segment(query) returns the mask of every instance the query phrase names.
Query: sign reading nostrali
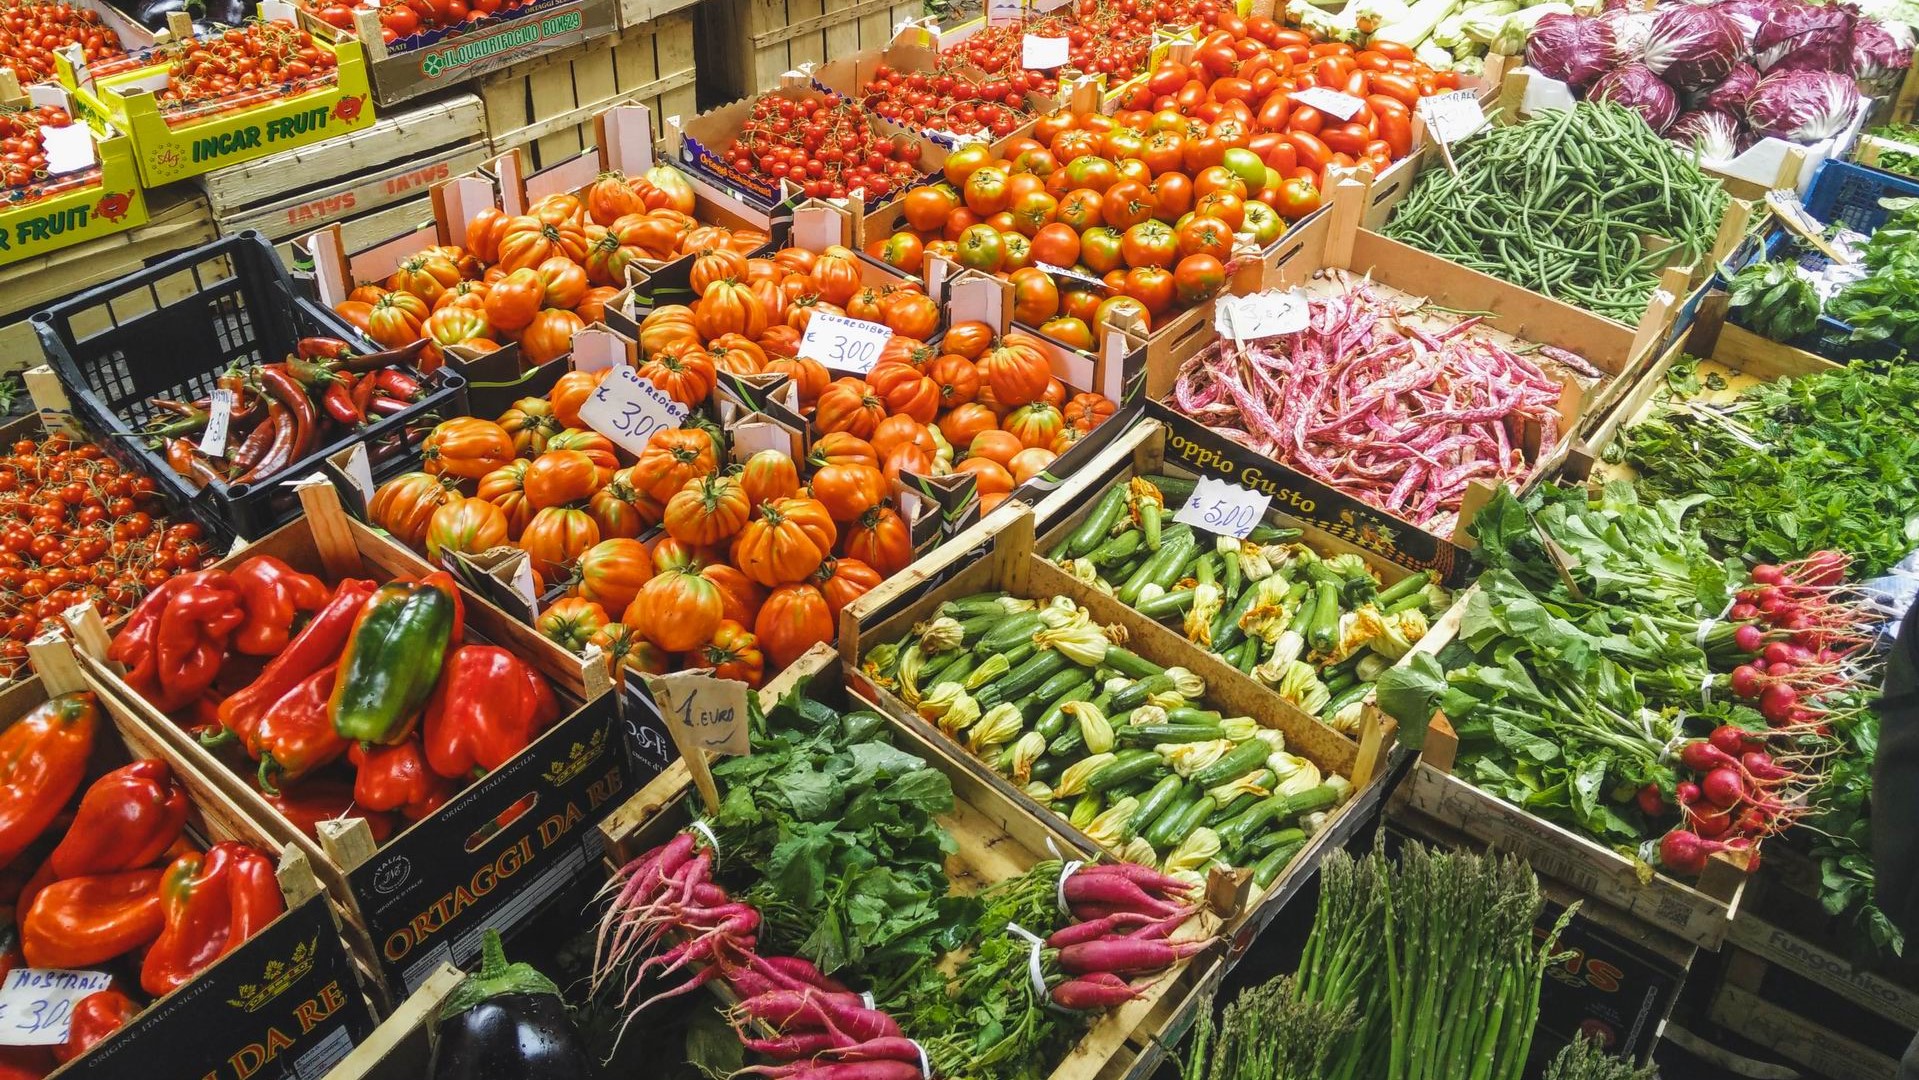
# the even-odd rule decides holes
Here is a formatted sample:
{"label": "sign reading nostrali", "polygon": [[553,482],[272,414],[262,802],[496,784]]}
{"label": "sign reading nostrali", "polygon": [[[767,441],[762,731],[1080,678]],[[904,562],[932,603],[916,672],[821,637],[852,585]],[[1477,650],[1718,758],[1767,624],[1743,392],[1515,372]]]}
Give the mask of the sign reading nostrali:
{"label": "sign reading nostrali", "polygon": [[560,39],[581,34],[586,22],[580,4],[568,8],[552,11],[504,27],[494,33],[466,38],[422,51],[419,56],[419,72],[429,80],[451,75],[457,78],[496,68],[521,57],[514,55],[530,51],[536,47],[551,47]]}
{"label": "sign reading nostrali", "polygon": [[583,706],[515,758],[491,772],[350,872],[349,882],[381,960],[382,972],[397,991],[411,992],[443,962],[463,965],[479,954],[482,932],[490,926],[507,932],[586,875],[596,874],[601,847],[596,825],[648,776],[629,749],[631,737],[615,712],[615,695],[608,693]]}
{"label": "sign reading nostrali", "polygon": [[289,910],[178,990],[136,1016],[128,1025],[65,1067],[62,1076],[107,1079],[152,1072],[157,1062],[177,1062],[179,1073],[200,1080],[254,1080],[323,1076],[375,1027],[325,898],[316,895]]}

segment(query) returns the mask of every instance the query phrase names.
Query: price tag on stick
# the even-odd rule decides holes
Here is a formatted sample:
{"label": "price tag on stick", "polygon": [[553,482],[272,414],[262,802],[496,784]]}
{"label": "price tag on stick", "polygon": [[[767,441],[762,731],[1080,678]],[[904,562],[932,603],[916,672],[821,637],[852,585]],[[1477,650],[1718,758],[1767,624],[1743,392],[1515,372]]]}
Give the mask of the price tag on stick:
{"label": "price tag on stick", "polygon": [[862,374],[871,370],[892,334],[886,326],[829,313],[816,313],[810,319],[797,350],[799,356],[816,360],[830,368]]}
{"label": "price tag on stick", "polygon": [[1187,501],[1174,516],[1174,520],[1211,533],[1244,539],[1262,519],[1270,506],[1271,497],[1213,477],[1200,477]]}
{"label": "price tag on stick", "polygon": [[666,726],[709,810],[718,808],[718,794],[706,758],[711,753],[739,756],[750,753],[746,684],[732,680],[719,679],[706,672],[684,671],[647,679],[647,685],[664,718]]}
{"label": "price tag on stick", "polygon": [[210,398],[209,418],[199,449],[208,456],[217,459],[225,454],[231,417],[235,402],[235,394],[231,389],[219,388],[212,391]]}
{"label": "price tag on stick", "polygon": [[111,987],[111,976],[104,971],[17,968],[8,972],[4,982],[0,984],[0,1045],[55,1045],[65,1042],[69,1036],[74,1006],[83,998]]}
{"label": "price tag on stick", "polygon": [[1431,137],[1444,144],[1454,143],[1474,133],[1488,121],[1474,93],[1468,89],[1422,98],[1418,104],[1418,110]]}
{"label": "price tag on stick", "polygon": [[689,411],[628,366],[619,365],[609,370],[599,386],[580,408],[580,418],[587,426],[609,438],[629,452],[638,455],[643,451],[654,433],[664,428],[678,428]]}
{"label": "price tag on stick", "polygon": [[1242,297],[1222,296],[1215,303],[1215,329],[1220,333],[1242,342],[1296,333],[1307,328],[1309,312],[1306,299],[1296,290],[1264,292]]}
{"label": "price tag on stick", "polygon": [[1311,87],[1306,89],[1292,92],[1291,97],[1295,103],[1309,106],[1342,122],[1349,120],[1364,106],[1364,101],[1360,98],[1323,87]]}

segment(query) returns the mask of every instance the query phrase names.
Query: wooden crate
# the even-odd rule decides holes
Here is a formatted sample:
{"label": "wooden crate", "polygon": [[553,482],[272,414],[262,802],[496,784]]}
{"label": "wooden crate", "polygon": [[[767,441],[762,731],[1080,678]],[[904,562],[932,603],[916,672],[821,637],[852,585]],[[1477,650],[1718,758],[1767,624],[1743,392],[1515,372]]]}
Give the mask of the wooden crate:
{"label": "wooden crate", "polygon": [[[414,233],[435,220],[432,194],[425,194],[335,222],[343,242],[350,251],[376,246],[395,237]],[[312,271],[311,259],[299,245],[300,236],[277,241],[274,246],[284,263],[292,270],[306,272]]]}
{"label": "wooden crate", "polygon": [[777,85],[782,74],[805,64],[845,58],[863,50],[886,48],[900,23],[919,18],[925,13],[921,0],[707,0],[698,7],[699,94],[702,110],[754,95]]}
{"label": "wooden crate", "polygon": [[[928,746],[1037,819],[1071,849],[1091,859],[1112,854],[924,720],[899,697],[856,673],[866,647],[904,639],[915,625],[932,618],[943,601],[994,589],[1019,597],[1067,596],[1088,610],[1094,623],[1127,625],[1145,620],[1116,600],[1076,580],[1035,555],[1033,511],[1011,499],[964,532],[882,583],[841,612],[838,648],[857,692],[882,706]],[[1342,845],[1359,831],[1375,801],[1359,797],[1384,791],[1389,771],[1382,766],[1390,750],[1393,722],[1374,709],[1358,744],[1299,712],[1272,709],[1272,694],[1246,679],[1229,679],[1209,665],[1201,650],[1171,632],[1128,637],[1127,647],[1162,667],[1182,666],[1206,679],[1205,702],[1228,716],[1249,716],[1284,735],[1287,751],[1309,759],[1327,775],[1343,776],[1352,782],[1352,793],[1329,813],[1328,820],[1263,891],[1247,895],[1227,920],[1236,958],[1311,877],[1325,852]],[[1251,890],[1249,874],[1238,873],[1234,884]]]}
{"label": "wooden crate", "polygon": [[[1856,983],[1830,980],[1809,970],[1808,954],[1778,947],[1792,936],[1775,929],[1760,931],[1751,922],[1740,934],[1740,939],[1766,951],[1753,952],[1729,943],[1724,973],[1707,1007],[1707,1019],[1726,1030],[1832,1080],[1892,1080],[1899,1073],[1899,1055],[1912,1022],[1890,1019],[1881,1005],[1864,1003],[1861,999],[1873,997]],[[1851,1014],[1856,1019],[1861,1009],[1870,1014],[1869,1022],[1891,1036],[1871,1045],[1808,1014],[1815,1007],[1824,1008],[1826,1016]],[[1817,985],[1808,993],[1802,980],[1780,987],[1769,977],[1782,972],[1809,978]]]}
{"label": "wooden crate", "polygon": [[402,1002],[361,1042],[325,1076],[325,1080],[413,1080],[426,1075],[432,1052],[432,1035],[438,1011],[446,999],[465,977],[465,973],[450,964],[439,968]]}
{"label": "wooden crate", "polygon": [[[361,985],[367,970],[365,958],[342,944],[339,912],[324,896],[313,865],[302,851],[271,836],[226,793],[223,786],[111,694],[95,693],[103,718],[97,727],[84,784],[134,759],[157,759],[165,763],[189,796],[187,834],[202,847],[233,839],[279,855],[276,873],[286,911],[177,990],[148,1004],[122,1029],[51,1075],[65,1078],[126,1076],[134,1063],[191,1056],[197,1061],[220,1061],[242,1076],[275,1057],[316,1073],[339,1058],[374,1026]],[[0,726],[9,726],[54,694],[94,690],[68,640],[51,634],[28,645],[36,677],[16,682],[0,694]]]}
{"label": "wooden crate", "polygon": [[149,221],[146,225],[0,268],[0,323],[0,373],[38,365],[43,360],[38,341],[26,320],[32,312],[68,295],[123,276],[172,253],[213,239],[215,233],[205,196],[188,185],[176,185],[148,192]]}
{"label": "wooden crate", "polygon": [[[1051,857],[1052,832],[1021,807],[944,754],[937,735],[923,734],[918,725],[894,719],[890,733],[897,748],[918,756],[950,778],[956,807],[938,820],[958,846],[945,863],[955,891],[972,892],[1017,875]],[[1224,966],[1211,949],[1181,963],[1152,982],[1137,1000],[1106,1013],[1048,1074],[1048,1080],[1147,1080],[1159,1064],[1165,1047],[1178,1041],[1218,984]],[[666,840],[681,828],[698,799],[684,762],[675,762],[599,825],[612,866],[621,865]],[[757,692],[763,709],[770,709],[785,695],[803,689],[808,696],[850,709],[875,707],[845,675],[845,661],[824,644],[816,646]],[[1203,913],[1201,926],[1216,926],[1218,921]]]}
{"label": "wooden crate", "polygon": [[495,154],[525,146],[532,172],[542,170],[594,147],[594,117],[616,103],[643,102],[652,110],[655,141],[662,137],[665,117],[695,114],[694,73],[694,15],[681,11],[616,33],[483,78],[477,88],[485,107],[488,134]]}
{"label": "wooden crate", "polygon": [[472,170],[489,156],[484,109],[477,96],[461,94],[383,115],[374,125],[343,137],[224,168],[194,179],[204,194],[218,232],[223,236],[254,228],[276,243],[327,224],[426,196],[432,185]]}
{"label": "wooden crate", "polygon": [[[591,826],[645,779],[637,770],[664,768],[665,760],[641,762],[625,733],[640,718],[616,716],[605,670],[558,647],[503,610],[466,591],[464,598],[466,641],[500,644],[532,664],[554,687],[566,715],[519,755],[452,797],[443,806],[377,845],[364,818],[351,817],[323,823],[316,839],[275,811],[251,781],[212,756],[189,734],[131,688],[105,656],[106,632],[97,621],[79,626],[88,682],[133,711],[222,788],[268,835],[301,851],[348,916],[348,932],[373,958],[374,969],[395,1002],[430,976],[442,958],[460,964],[477,955],[482,926],[508,928],[598,859]],[[254,555],[271,555],[326,580],[419,578],[434,569],[405,548],[345,515],[330,484],[302,484],[306,516],[231,554],[216,566],[224,570]]]}

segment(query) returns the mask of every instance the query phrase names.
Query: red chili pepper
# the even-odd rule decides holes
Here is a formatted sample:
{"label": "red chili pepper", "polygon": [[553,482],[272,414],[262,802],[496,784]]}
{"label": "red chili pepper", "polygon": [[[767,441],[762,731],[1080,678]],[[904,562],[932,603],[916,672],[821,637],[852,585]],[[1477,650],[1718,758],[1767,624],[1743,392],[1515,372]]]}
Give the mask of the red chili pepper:
{"label": "red chili pepper", "polygon": [[373,400],[369,411],[375,415],[384,416],[394,416],[411,408],[411,403],[384,396],[377,396]]}
{"label": "red chili pepper", "polygon": [[374,375],[378,389],[395,397],[411,401],[417,399],[421,391],[421,384],[418,379],[398,368],[389,367],[381,370]]}
{"label": "red chili pepper", "polygon": [[257,556],[239,564],[230,574],[240,592],[247,619],[233,639],[233,646],[240,653],[257,656],[276,656],[286,649],[294,620],[299,613],[318,610],[328,602],[331,591],[321,579],[295,570],[279,559],[271,556]]}
{"label": "red chili pepper", "polygon": [[317,415],[307,389],[292,375],[284,364],[268,364],[259,368],[259,376],[268,396],[286,409],[293,422],[293,443],[289,459],[304,455],[310,448],[317,422]]}
{"label": "red chili pepper", "polygon": [[356,426],[364,422],[364,416],[358,411],[350,391],[344,382],[336,381],[328,384],[322,393],[321,401],[329,416],[341,424]]}
{"label": "red chili pepper", "polygon": [[82,797],[73,823],[46,863],[58,880],[133,869],[150,865],[162,855],[182,833],[189,807],[188,793],[164,760],[142,759],[104,774],[91,784]]}
{"label": "red chili pepper", "polygon": [[377,388],[375,379],[370,375],[348,375],[352,380],[351,395],[356,411],[364,418],[368,413]]}
{"label": "red chili pepper", "polygon": [[162,873],[158,891],[164,926],[142,962],[141,986],[156,998],[174,990],[284,912],[284,900],[276,880],[274,860],[245,842],[223,840],[202,853],[184,853]]}
{"label": "red chili pepper", "polygon": [[345,356],[350,348],[347,342],[332,337],[308,337],[300,340],[296,345],[296,352],[302,359],[335,359]]}

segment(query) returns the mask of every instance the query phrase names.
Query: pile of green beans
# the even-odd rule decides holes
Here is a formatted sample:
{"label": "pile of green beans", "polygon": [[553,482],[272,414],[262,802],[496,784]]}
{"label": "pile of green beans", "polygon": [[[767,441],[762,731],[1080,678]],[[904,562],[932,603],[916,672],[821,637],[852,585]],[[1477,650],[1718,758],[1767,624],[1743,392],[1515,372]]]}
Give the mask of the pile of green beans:
{"label": "pile of green beans", "polygon": [[[1645,311],[1666,265],[1696,263],[1708,256],[1730,196],[1631,110],[1611,102],[1584,102],[1569,110],[1547,111],[1518,124],[1494,126],[1462,142],[1451,152],[1459,173],[1430,165],[1387,223],[1384,234],[1447,259],[1620,322],[1635,323]],[[1671,241],[1672,247],[1647,242],[1650,237]]]}

